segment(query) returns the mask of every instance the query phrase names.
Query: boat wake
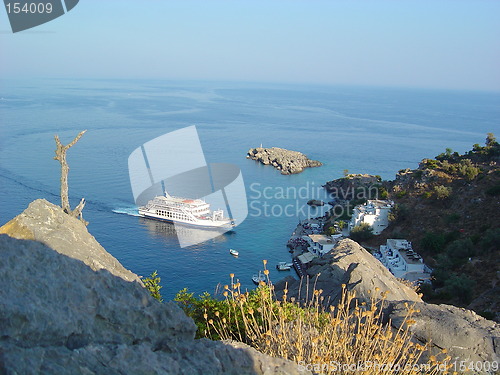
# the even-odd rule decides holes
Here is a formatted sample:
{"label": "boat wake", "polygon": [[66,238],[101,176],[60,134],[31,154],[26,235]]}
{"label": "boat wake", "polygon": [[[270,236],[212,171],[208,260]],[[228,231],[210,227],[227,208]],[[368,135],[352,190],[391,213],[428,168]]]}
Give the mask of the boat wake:
{"label": "boat wake", "polygon": [[132,207],[118,208],[112,210],[112,212],[119,214],[124,214],[126,215],[139,217],[138,208],[135,206]]}

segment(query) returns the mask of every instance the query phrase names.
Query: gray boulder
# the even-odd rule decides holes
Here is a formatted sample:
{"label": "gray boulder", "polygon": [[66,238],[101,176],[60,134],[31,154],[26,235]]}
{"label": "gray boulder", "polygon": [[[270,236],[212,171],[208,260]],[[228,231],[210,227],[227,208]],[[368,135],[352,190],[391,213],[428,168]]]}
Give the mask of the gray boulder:
{"label": "gray boulder", "polygon": [[[416,338],[421,342],[432,344],[431,354],[438,354],[445,347],[451,357],[450,363],[464,361],[468,367],[471,362],[477,367],[475,373],[489,373],[485,371],[479,371],[477,363],[487,363],[491,364],[495,361],[500,364],[500,326],[495,322],[486,319],[469,310],[448,305],[437,305],[421,302],[415,304],[414,308],[418,311],[411,318],[416,321],[410,328]],[[407,309],[402,301],[391,305],[392,310],[389,315],[393,325],[396,329],[401,326],[407,313]]]}
{"label": "gray boulder", "polygon": [[[194,340],[196,327],[192,319],[186,316],[182,310],[172,302],[160,303],[151,297],[140,281],[138,276],[127,270],[114,258],[104,250],[88,232],[84,224],[64,213],[62,209],[43,200],[31,203],[27,210],[1,228],[4,235],[0,235],[0,365],[0,374],[242,374],[299,374],[297,365],[289,361],[264,355],[242,343],[210,341],[206,339]],[[9,235],[39,240],[45,243],[13,238]]]}
{"label": "gray boulder", "polygon": [[34,240],[45,244],[49,247],[61,254],[80,260],[94,270],[106,269],[114,275],[128,281],[140,281],[139,277],[122,266],[119,261],[106,251],[88,231],[86,226],[79,220],[67,214],[59,207],[43,199],[37,199],[29,204],[26,210],[0,228],[0,234],[7,234],[13,238]]}
{"label": "gray boulder", "polygon": [[355,290],[358,300],[368,302],[374,294],[377,287],[380,292],[388,291],[387,301],[399,301],[404,300],[408,301],[421,302],[422,300],[414,290],[399,282],[395,276],[367,251],[357,243],[349,239],[344,239],[329,253],[320,258],[314,259],[309,265],[307,272],[309,280],[305,281],[287,279],[276,283],[277,297],[282,297],[282,292],[286,282],[288,286],[288,296],[305,300],[307,294],[310,298],[313,288],[322,289],[325,302],[329,304],[336,303],[339,299],[342,289],[341,285],[345,284],[349,290]]}
{"label": "gray boulder", "polygon": [[356,291],[358,302],[368,302],[377,287],[379,292],[389,291],[386,299],[388,302],[384,311],[384,318],[386,322],[390,321],[394,329],[399,329],[403,323],[408,311],[407,304],[417,310],[411,318],[416,322],[411,327],[416,342],[432,344],[430,354],[438,354],[445,348],[451,357],[450,363],[456,363],[458,367],[463,360],[468,366],[472,363],[476,368],[476,374],[487,374],[487,371],[480,371],[478,363],[491,365],[495,361],[500,362],[500,328],[497,323],[485,319],[470,310],[446,305],[434,305],[423,302],[414,290],[401,283],[374,257],[354,241],[348,239],[340,241],[330,254],[313,260],[307,270],[308,280],[296,280],[290,276],[275,284],[278,298],[282,296],[285,285],[288,289],[288,296],[298,298],[303,301],[308,294],[310,300],[313,289],[323,289],[324,305],[337,304],[342,290],[341,284],[346,284],[347,288]]}

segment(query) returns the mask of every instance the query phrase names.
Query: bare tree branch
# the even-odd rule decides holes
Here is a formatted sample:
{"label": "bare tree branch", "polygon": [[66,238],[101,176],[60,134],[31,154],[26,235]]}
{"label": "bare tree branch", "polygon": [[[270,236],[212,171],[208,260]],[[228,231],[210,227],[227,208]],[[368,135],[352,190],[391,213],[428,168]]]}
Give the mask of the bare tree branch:
{"label": "bare tree branch", "polygon": [[79,204],[74,211],[71,210],[69,202],[68,183],[68,179],[69,167],[66,158],[66,154],[67,150],[75,144],[87,130],[84,130],[77,135],[72,142],[67,145],[63,145],[59,139],[58,135],[55,135],[56,148],[55,152],[56,156],[55,155],[54,159],[59,161],[61,165],[61,206],[64,211],[70,215],[74,217],[79,217],[82,222],[89,224],[83,219],[82,212],[85,202],[83,198]]}
{"label": "bare tree branch", "polygon": [[71,213],[72,216],[77,217],[86,225],[88,225],[88,222],[83,219],[83,215],[82,212],[86,202],[84,198],[82,198],[80,202],[77,206]]}

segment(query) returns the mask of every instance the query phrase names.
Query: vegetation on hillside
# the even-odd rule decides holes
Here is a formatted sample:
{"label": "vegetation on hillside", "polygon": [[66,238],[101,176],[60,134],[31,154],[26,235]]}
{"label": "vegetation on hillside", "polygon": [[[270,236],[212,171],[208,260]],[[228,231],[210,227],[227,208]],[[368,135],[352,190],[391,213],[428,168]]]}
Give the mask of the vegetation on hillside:
{"label": "vegetation on hillside", "polygon": [[361,223],[352,229],[350,234],[350,238],[357,242],[364,241],[365,241],[373,237],[373,228],[367,223]]}
{"label": "vegetation on hillside", "polygon": [[394,181],[384,182],[390,197],[397,204],[391,215],[391,224],[381,235],[371,240],[370,244],[377,246],[389,238],[405,238],[412,241],[414,249],[423,256],[426,263],[433,268],[433,276],[432,285],[424,285],[422,289],[425,301],[439,303],[448,303],[471,308],[485,316],[498,319],[499,308],[498,277],[500,254],[500,224],[499,220],[500,196],[500,146],[492,133],[488,133],[484,146],[474,145],[472,150],[461,155],[448,148],[434,159],[424,159],[416,170],[400,170]]}
{"label": "vegetation on hillside", "polygon": [[[400,329],[393,330],[384,320],[382,315],[386,293],[382,293],[377,289],[373,291],[373,297],[370,303],[358,304],[354,293],[349,291],[343,286],[343,297],[337,306],[323,307],[322,290],[314,290],[313,299],[304,305],[300,305],[292,299],[288,300],[286,289],[282,300],[276,300],[273,290],[273,286],[269,281],[260,283],[258,288],[249,292],[243,292],[232,273],[230,284],[225,286],[222,300],[218,300],[206,293],[197,298],[186,290],[180,291],[175,299],[188,316],[192,317],[198,326],[198,337],[206,337],[212,339],[234,339],[247,343],[261,352],[272,356],[286,358],[315,373],[336,374],[358,373],[369,374],[393,374],[396,368],[405,369],[404,373],[415,374],[425,373],[430,375],[439,373],[437,366],[449,360],[449,356],[438,361],[433,355],[423,367],[416,365],[428,348],[411,341],[411,325],[415,323],[411,316],[415,311],[409,304],[406,318]],[[392,364],[392,366],[352,369],[337,366],[362,363]],[[446,357],[446,351],[443,351],[442,357]]]}
{"label": "vegetation on hillside", "polygon": [[500,204],[500,146],[493,133],[488,133],[484,147],[476,143],[471,150],[461,155],[449,148],[432,159],[424,159],[417,168],[400,170],[393,181],[383,181],[377,176],[349,174],[346,170],[343,178],[328,182],[325,186],[327,190],[336,194],[338,206],[331,210],[325,227],[327,235],[341,231],[339,222],[349,220],[355,205],[364,203],[369,199],[392,199],[396,204],[389,216],[390,226],[378,236],[370,236],[363,227],[357,228],[350,237],[370,247],[377,247],[390,238],[405,238],[412,242],[414,249],[423,256],[425,263],[434,269],[432,285],[423,285],[422,290],[426,302],[447,303],[470,308],[489,318],[500,319],[500,284],[497,276],[500,262],[500,222],[499,218]]}

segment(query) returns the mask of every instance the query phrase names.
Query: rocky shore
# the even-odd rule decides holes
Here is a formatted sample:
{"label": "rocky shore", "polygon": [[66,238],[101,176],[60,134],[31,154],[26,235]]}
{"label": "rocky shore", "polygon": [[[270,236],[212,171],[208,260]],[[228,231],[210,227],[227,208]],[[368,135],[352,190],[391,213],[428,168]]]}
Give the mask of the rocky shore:
{"label": "rocky shore", "polygon": [[260,162],[265,165],[271,165],[277,169],[280,170],[282,175],[296,174],[301,172],[308,167],[318,167],[322,165],[322,163],[318,161],[309,159],[307,156],[299,152],[276,147],[268,148],[259,147],[250,149],[247,154],[247,158],[249,158]]}

